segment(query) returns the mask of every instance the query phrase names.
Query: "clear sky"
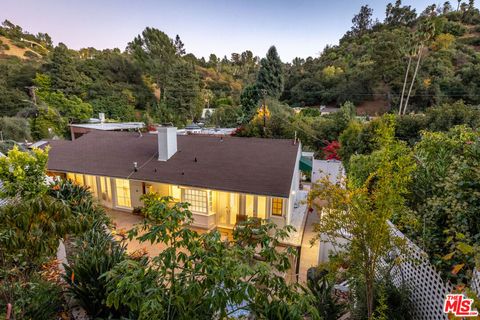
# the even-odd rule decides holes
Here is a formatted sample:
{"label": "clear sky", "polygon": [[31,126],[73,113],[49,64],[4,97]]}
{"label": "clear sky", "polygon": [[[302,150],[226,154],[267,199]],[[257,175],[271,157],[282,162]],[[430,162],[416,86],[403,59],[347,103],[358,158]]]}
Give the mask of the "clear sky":
{"label": "clear sky", "polygon": [[[0,0],[0,20],[8,19],[31,33],[46,32],[52,37],[55,43],[62,42],[74,49],[85,47],[125,49],[126,45],[147,26],[154,27],[166,32],[172,38],[179,34],[187,50],[199,57],[214,53],[221,56],[250,49],[256,55],[263,56],[270,45],[275,45],[283,61],[289,61],[295,57],[317,56],[327,44],[337,44],[339,39],[351,26],[351,18],[358,12],[361,5],[368,4],[374,9],[374,17],[383,20],[387,3],[395,0],[289,0],[173,0],[167,1],[155,0]],[[438,1],[430,0],[402,1],[421,12],[427,5]]]}

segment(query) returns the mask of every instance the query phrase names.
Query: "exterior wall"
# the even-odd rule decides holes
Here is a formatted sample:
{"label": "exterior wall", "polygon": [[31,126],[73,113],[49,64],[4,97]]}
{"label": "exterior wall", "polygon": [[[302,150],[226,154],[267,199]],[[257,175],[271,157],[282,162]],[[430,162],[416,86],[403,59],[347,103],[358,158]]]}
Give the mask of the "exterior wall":
{"label": "exterior wall", "polygon": [[[93,194],[104,206],[118,210],[129,211],[136,207],[143,206],[141,198],[144,193],[155,192],[162,196],[171,196],[180,201],[182,200],[184,189],[207,191],[207,212],[196,212],[192,210],[194,219],[193,226],[201,228],[210,229],[214,228],[218,226],[224,228],[233,228],[237,221],[237,216],[256,217],[269,219],[281,227],[286,226],[286,217],[288,217],[291,202],[293,198],[282,198],[282,216],[272,215],[272,197],[261,195],[243,194],[225,191],[201,189],[185,186],[180,186],[134,180],[128,180],[129,191],[130,207],[120,206],[118,204],[116,178],[110,177],[91,176],[96,186],[90,188]],[[66,176],[80,184],[87,185],[86,175],[80,174],[67,173]],[[298,191],[298,181],[299,177],[298,170],[294,174],[295,182],[291,184],[293,189]],[[104,188],[108,188],[109,197],[106,197]],[[212,198],[211,203],[208,199]]]}
{"label": "exterior wall", "polygon": [[290,194],[288,200],[287,207],[288,209],[285,216],[285,222],[286,224],[290,224],[291,216],[292,211],[293,213],[295,203],[296,201],[296,193],[298,192],[301,178],[301,172],[300,174],[299,164],[302,152],[301,143],[298,143],[298,147],[297,156],[293,173],[292,183],[290,189]]}

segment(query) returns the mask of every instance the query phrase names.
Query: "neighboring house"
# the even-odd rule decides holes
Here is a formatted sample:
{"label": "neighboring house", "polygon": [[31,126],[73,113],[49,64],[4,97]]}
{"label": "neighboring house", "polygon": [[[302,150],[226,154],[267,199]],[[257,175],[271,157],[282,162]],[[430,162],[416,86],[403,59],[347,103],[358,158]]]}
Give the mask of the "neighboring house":
{"label": "neighboring house", "polygon": [[82,185],[87,185],[104,206],[115,209],[129,211],[142,204],[140,197],[149,192],[156,192],[164,196],[171,196],[176,200],[190,203],[190,208],[194,217],[194,226],[209,229],[217,227],[229,229],[233,228],[237,222],[248,217],[269,218],[280,226],[290,223],[293,211],[297,205],[296,194],[299,188],[299,164],[301,153],[301,145],[291,140],[209,136],[197,135],[177,135],[177,129],[173,127],[158,127],[158,133],[111,132],[93,131],[73,141],[50,141],[48,168],[50,174],[67,177]]}
{"label": "neighboring house", "polygon": [[98,123],[76,124],[70,124],[71,137],[72,141],[78,138],[87,133],[94,131],[137,131],[144,128],[145,124],[142,122],[131,122],[111,123],[102,122]]}

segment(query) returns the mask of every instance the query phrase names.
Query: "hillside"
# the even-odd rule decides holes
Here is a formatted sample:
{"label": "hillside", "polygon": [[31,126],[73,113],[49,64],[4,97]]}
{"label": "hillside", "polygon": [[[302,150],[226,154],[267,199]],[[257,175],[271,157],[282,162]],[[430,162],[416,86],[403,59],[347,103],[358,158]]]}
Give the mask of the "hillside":
{"label": "hillside", "polygon": [[[187,52],[185,45],[178,35],[174,38],[157,29],[149,27],[127,44],[125,50],[114,49],[98,50],[91,47],[74,51],[61,43],[55,46],[47,33],[32,34],[6,19],[0,28],[0,39],[4,48],[0,54],[0,116],[19,116],[30,123],[33,137],[65,136],[67,123],[85,121],[99,112],[104,112],[109,119],[116,121],[172,122],[179,126],[201,120],[215,126],[230,127],[248,124],[263,100],[263,92],[269,98],[279,119],[291,113],[288,107],[339,106],[351,101],[356,106],[358,115],[375,115],[387,112],[398,112],[402,103],[402,113],[422,111],[429,107],[454,103],[459,100],[475,105],[480,104],[480,13],[472,1],[460,4],[457,11],[447,4],[428,7],[420,13],[398,1],[388,4],[384,21],[372,21],[373,12],[366,4],[352,20],[352,27],[340,40],[338,45],[327,46],[319,57],[295,58],[292,62],[284,63],[274,47],[274,57],[257,58],[249,49],[223,58],[211,53],[208,58],[196,56]],[[205,107],[217,109],[209,119],[200,119],[201,111]],[[304,125],[310,130],[316,125],[314,120]],[[294,127],[286,131],[293,135]]]}
{"label": "hillside", "polygon": [[29,49],[19,47],[12,42],[12,40],[2,36],[0,36],[0,55],[11,56],[17,57],[21,59],[28,59],[34,56],[37,57],[41,57],[41,55]]}
{"label": "hillside", "polygon": [[[478,94],[480,86],[476,76],[480,67],[478,54],[480,42],[479,29],[479,12],[472,3],[461,5],[459,10],[454,10],[447,4],[439,7],[432,5],[419,14],[409,6],[404,6],[398,1],[391,6],[383,22],[375,22],[371,19],[373,11],[367,6],[363,6],[360,12],[353,18],[352,27],[341,39],[339,45],[326,47],[320,57],[303,59],[299,58],[287,65],[287,72],[285,90],[282,98],[292,106],[341,104],[347,100],[358,104],[372,101],[385,100],[387,109],[398,109],[409,59],[411,61],[406,88],[407,92],[414,76],[416,64],[420,55],[418,73],[415,77],[409,101],[409,110],[423,110],[430,106],[452,102],[461,99],[468,103],[476,104],[480,103]],[[418,48],[421,44],[422,48],[419,56]]]}

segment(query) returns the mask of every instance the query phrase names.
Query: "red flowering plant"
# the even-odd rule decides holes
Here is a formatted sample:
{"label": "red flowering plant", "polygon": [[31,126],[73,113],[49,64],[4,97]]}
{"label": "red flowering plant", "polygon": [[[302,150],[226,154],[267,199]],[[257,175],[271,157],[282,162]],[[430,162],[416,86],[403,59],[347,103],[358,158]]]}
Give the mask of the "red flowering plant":
{"label": "red flowering plant", "polygon": [[337,141],[331,141],[333,142],[329,142],[326,146],[322,148],[323,153],[326,160],[341,160],[340,156],[338,155],[338,151],[340,148],[340,143]]}

